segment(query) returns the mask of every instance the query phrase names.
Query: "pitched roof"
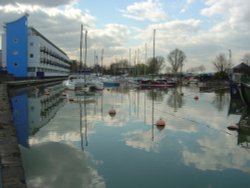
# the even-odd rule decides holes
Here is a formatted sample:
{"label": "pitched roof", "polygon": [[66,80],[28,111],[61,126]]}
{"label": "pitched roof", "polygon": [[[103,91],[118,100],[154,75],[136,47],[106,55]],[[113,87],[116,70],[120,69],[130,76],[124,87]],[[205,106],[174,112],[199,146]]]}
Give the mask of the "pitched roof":
{"label": "pitched roof", "polygon": [[234,73],[241,73],[250,74],[250,66],[244,63],[241,63],[232,68]]}

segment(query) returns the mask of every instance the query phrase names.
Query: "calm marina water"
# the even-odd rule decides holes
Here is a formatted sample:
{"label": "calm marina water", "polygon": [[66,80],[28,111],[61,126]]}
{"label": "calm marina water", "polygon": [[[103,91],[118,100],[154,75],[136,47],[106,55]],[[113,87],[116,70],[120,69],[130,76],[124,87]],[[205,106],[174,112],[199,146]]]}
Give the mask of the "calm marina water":
{"label": "calm marina water", "polygon": [[[50,86],[48,94],[48,88],[44,87],[12,92],[11,100],[13,108],[13,115],[17,130],[28,188],[46,187],[51,188],[80,188],[84,187],[97,188],[137,188],[168,187],[191,188],[198,187],[214,188],[223,187],[230,188],[234,187],[243,188],[250,187],[250,150],[247,144],[250,134],[241,135],[237,131],[228,131],[227,126],[238,123],[242,115],[243,111],[233,108],[239,104],[231,100],[228,91],[205,92],[196,87],[170,88],[166,90],[140,90],[128,87],[108,88],[91,96],[76,95],[72,92],[64,92],[61,85]],[[155,124],[160,117],[166,121],[165,127],[157,127]],[[108,112],[113,107],[116,111],[115,116],[111,117]],[[198,100],[194,100],[194,96],[199,96]]]}

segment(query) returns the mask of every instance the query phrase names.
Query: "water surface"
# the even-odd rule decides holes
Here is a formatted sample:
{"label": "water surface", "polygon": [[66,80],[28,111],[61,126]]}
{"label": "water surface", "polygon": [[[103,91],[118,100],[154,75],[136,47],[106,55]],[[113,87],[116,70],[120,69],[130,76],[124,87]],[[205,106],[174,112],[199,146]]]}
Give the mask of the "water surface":
{"label": "water surface", "polygon": [[[126,87],[108,88],[91,96],[76,95],[71,92],[64,92],[61,85],[35,88],[15,92],[12,97],[13,115],[16,124],[26,178],[27,183],[30,188],[46,187],[51,188],[80,188],[84,187],[109,188],[139,188],[160,188],[165,187],[178,188],[215,188],[219,187],[234,188],[245,188],[250,186],[250,151],[248,146],[250,134],[227,130],[227,126],[238,123],[245,112],[243,109],[238,110],[235,101],[231,100],[228,91],[201,91],[196,87],[170,88],[166,90],[142,90]],[[156,122],[161,118],[166,122],[166,126],[157,126]],[[113,108],[116,112],[115,116],[110,116],[109,111]],[[193,99],[197,96],[198,100]]]}

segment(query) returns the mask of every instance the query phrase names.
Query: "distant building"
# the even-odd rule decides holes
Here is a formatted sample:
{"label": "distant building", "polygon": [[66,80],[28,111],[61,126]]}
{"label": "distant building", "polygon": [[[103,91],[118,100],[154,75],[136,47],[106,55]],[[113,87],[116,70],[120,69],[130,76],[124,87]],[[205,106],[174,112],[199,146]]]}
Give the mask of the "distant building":
{"label": "distant building", "polygon": [[8,72],[16,77],[44,77],[67,76],[70,71],[70,67],[71,63],[66,53],[59,48],[45,37],[33,27],[28,27],[28,15],[26,14],[19,19],[5,24],[4,29],[4,33],[2,36],[2,64]]}
{"label": "distant building", "polygon": [[244,63],[241,63],[237,65],[232,68],[230,73],[231,77],[231,80],[236,83],[240,83],[241,81],[241,79],[243,75],[247,75],[250,76],[250,66]]}

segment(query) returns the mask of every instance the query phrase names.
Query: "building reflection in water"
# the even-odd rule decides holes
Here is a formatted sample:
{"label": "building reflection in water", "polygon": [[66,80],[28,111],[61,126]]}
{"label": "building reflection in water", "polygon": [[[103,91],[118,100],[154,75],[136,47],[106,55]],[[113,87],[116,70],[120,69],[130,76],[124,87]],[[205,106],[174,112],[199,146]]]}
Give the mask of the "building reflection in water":
{"label": "building reflection in water", "polygon": [[29,147],[28,139],[30,135],[34,135],[38,130],[54,117],[57,111],[63,106],[64,102],[64,98],[62,97],[63,87],[60,85],[54,85],[56,86],[44,87],[38,87],[31,90],[25,90],[15,91],[15,94],[10,98],[12,109],[13,118],[14,124],[16,128],[17,136],[19,144],[25,147]]}

